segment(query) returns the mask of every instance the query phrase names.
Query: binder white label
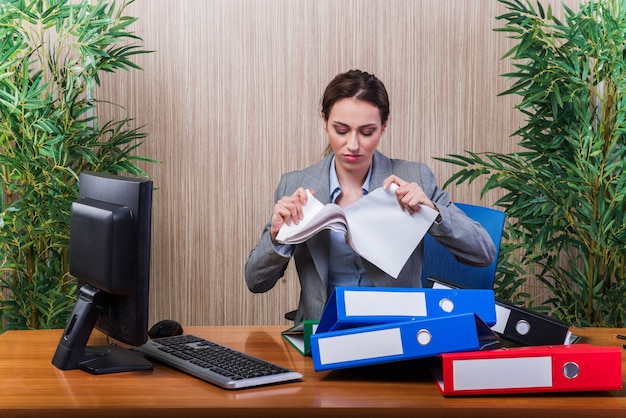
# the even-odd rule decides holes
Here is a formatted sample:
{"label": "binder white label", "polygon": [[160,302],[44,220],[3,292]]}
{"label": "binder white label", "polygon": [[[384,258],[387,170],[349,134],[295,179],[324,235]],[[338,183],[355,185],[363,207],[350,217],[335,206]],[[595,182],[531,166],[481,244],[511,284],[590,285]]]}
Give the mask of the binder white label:
{"label": "binder white label", "polygon": [[369,316],[408,316],[423,317],[427,316],[426,297],[424,292],[406,292],[384,291],[345,291],[344,296],[346,315],[350,317]]}
{"label": "binder white label", "polygon": [[453,360],[453,384],[455,390],[507,389],[514,388],[531,388],[552,387],[552,360],[548,355],[539,357],[460,360]]}
{"label": "binder white label", "polygon": [[320,362],[322,364],[332,364],[350,361],[355,361],[383,357],[403,354],[401,334],[400,328],[389,329],[366,332],[359,332],[352,334],[320,338],[318,338]]}

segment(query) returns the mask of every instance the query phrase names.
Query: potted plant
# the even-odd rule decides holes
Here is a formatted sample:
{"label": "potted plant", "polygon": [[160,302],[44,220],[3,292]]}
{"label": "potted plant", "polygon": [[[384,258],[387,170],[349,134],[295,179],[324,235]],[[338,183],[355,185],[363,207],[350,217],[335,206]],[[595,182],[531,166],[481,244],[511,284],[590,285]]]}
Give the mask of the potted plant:
{"label": "potted plant", "polygon": [[129,2],[50,0],[6,0],[0,3],[0,311],[1,320],[0,330],[24,328],[63,328],[75,300],[75,283],[68,271],[69,222],[71,202],[77,198],[79,173],[83,170],[110,172],[125,172],[140,176],[146,175],[135,163],[150,160],[134,154],[145,134],[130,126],[131,119],[102,121],[96,115],[98,100],[92,96],[101,73],[139,68],[131,60],[133,55],[147,52],[134,43],[141,39],[128,30],[135,19],[124,14]]}
{"label": "potted plant", "polygon": [[440,159],[462,167],[445,184],[470,182],[479,177],[487,177],[483,192],[499,189],[504,192],[496,204],[504,209],[508,218],[500,268],[496,282],[507,297],[526,280],[519,272],[532,276],[547,289],[543,307],[559,318],[578,326],[626,326],[626,84],[626,3],[618,0],[591,1],[581,5],[578,13],[564,6],[564,20],[556,19],[550,7],[543,7],[540,2],[499,0],[508,10],[497,18],[505,23],[496,31],[507,33],[517,43],[504,57],[514,59],[514,71],[504,75],[513,81],[511,87],[501,94],[521,96],[517,109],[525,115],[525,124],[511,135],[518,143],[520,151],[506,154],[490,152],[448,156]]}

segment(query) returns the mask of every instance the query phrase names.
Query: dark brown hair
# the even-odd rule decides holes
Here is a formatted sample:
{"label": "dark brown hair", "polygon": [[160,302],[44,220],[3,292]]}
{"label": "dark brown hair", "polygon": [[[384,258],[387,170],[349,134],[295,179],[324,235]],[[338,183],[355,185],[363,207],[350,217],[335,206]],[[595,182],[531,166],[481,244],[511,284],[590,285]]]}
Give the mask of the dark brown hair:
{"label": "dark brown hair", "polygon": [[389,116],[390,110],[388,94],[384,85],[378,78],[372,74],[358,70],[351,70],[347,72],[339,74],[332,80],[326,88],[321,101],[321,110],[322,116],[326,121],[333,106],[337,101],[348,98],[352,98],[368,102],[375,106],[379,109],[382,126],[386,123]]}

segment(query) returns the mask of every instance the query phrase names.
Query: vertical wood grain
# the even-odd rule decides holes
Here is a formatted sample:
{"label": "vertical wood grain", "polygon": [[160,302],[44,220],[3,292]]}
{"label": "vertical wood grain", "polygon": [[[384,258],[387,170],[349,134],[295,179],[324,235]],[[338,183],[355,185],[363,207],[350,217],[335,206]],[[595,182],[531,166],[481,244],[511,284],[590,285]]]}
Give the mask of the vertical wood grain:
{"label": "vertical wood grain", "polygon": [[[155,53],[136,57],[143,70],[106,76],[96,97],[124,105],[124,109],[103,105],[99,113],[103,118],[131,116],[149,135],[139,152],[163,162],[144,166],[155,184],[152,254],[151,321],[170,317],[188,325],[241,324],[284,324],[283,313],[297,307],[299,285],[292,265],[277,286],[265,295],[250,294],[244,283],[243,266],[271,213],[274,188],[282,172],[303,168],[319,160],[327,143],[319,117],[319,101],[325,85],[338,73],[354,68],[372,72],[385,82],[391,96],[391,124],[379,148],[388,156],[428,162],[442,184],[456,169],[432,159],[467,150],[505,152],[515,149],[515,140],[508,137],[522,122],[513,97],[497,97],[509,84],[501,75],[510,69],[510,62],[499,59],[512,46],[506,36],[492,31],[503,8],[493,0],[140,0],[129,7],[129,14],[139,18],[133,29]],[[449,188],[455,200],[491,206],[497,196],[480,197],[481,183]]]}

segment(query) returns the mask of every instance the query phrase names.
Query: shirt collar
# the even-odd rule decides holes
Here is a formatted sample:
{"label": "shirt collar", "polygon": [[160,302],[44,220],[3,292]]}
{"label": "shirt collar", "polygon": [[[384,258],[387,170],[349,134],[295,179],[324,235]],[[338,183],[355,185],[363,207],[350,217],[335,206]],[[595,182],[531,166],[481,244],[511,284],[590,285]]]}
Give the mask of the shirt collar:
{"label": "shirt collar", "polygon": [[[333,156],[331,161],[330,168],[330,202],[334,203],[336,199],[340,194],[341,190],[335,167],[335,157]],[[362,186],[362,191],[364,196],[368,194],[370,185],[371,174],[372,170],[372,166],[370,165],[366,178]]]}

